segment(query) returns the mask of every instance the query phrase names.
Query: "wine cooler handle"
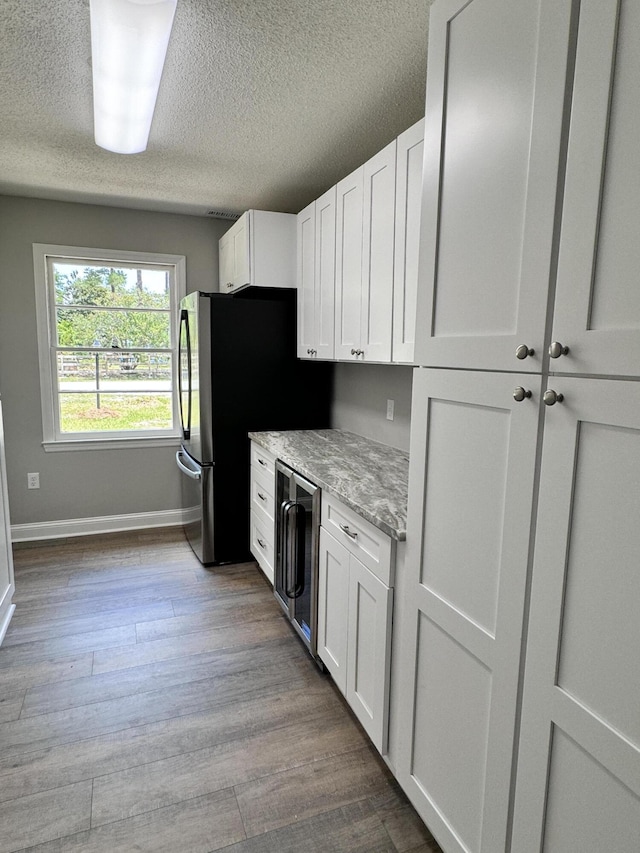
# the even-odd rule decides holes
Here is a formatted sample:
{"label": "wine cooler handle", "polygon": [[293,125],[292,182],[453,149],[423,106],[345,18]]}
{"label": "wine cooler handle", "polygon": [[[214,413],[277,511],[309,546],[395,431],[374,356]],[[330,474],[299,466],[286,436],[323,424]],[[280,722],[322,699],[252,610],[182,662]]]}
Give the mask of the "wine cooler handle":
{"label": "wine cooler handle", "polygon": [[305,511],[302,505],[290,500],[285,507],[286,521],[286,544],[287,554],[285,576],[285,592],[288,598],[293,599],[300,597],[304,591],[305,586],[304,579],[304,545],[305,523],[304,519]]}

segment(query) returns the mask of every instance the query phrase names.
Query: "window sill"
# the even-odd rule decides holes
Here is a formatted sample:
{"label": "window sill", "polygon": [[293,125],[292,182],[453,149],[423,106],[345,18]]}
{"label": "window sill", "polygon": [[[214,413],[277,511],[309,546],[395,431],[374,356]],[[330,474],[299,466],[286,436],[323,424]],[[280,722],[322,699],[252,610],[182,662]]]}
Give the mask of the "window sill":
{"label": "window sill", "polygon": [[54,441],[52,440],[42,441],[45,452],[56,452],[98,450],[113,450],[164,447],[180,447],[180,436],[159,436],[157,437],[104,438],[79,439]]}

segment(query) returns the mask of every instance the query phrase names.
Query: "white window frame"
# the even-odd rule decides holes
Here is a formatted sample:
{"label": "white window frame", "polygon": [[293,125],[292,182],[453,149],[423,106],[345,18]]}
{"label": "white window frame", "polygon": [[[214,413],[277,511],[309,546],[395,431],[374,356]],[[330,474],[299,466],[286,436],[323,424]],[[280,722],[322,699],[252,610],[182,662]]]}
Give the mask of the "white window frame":
{"label": "white window frame", "polygon": [[49,259],[77,261],[81,263],[92,264],[103,262],[107,265],[117,267],[119,263],[130,265],[144,265],[155,264],[173,267],[173,285],[170,290],[171,341],[173,372],[172,379],[173,421],[178,426],[178,305],[186,291],[186,258],[182,255],[110,250],[34,243],[33,248],[37,331],[43,428],[43,446],[46,451],[58,451],[130,448],[134,446],[154,447],[179,445],[180,436],[179,426],[172,430],[120,431],[115,434],[103,436],[94,432],[86,435],[62,433],[59,428],[55,302],[54,283],[48,279]]}

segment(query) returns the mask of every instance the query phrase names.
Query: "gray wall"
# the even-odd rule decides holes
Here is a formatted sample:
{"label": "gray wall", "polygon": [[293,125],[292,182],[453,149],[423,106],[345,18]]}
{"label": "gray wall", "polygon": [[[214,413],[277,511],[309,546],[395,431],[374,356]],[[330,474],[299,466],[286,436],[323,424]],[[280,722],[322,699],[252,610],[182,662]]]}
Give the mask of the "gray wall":
{"label": "gray wall", "polygon": [[[12,197],[0,196],[0,391],[3,407],[11,521],[16,524],[177,509],[180,505],[180,484],[174,460],[175,450],[170,447],[141,450],[105,450],[45,453],[42,447],[42,427],[37,347],[32,242],[186,255],[187,290],[215,290],[218,286],[218,239],[231,224],[225,221],[180,215]],[[26,490],[26,472],[40,472],[40,490]]]}
{"label": "gray wall", "polygon": [[[412,377],[413,368],[405,366],[337,363],[335,367],[334,382],[334,397],[332,407],[332,426],[354,432],[385,444],[408,451],[409,447]],[[395,400],[394,421],[386,420],[387,399]]]}

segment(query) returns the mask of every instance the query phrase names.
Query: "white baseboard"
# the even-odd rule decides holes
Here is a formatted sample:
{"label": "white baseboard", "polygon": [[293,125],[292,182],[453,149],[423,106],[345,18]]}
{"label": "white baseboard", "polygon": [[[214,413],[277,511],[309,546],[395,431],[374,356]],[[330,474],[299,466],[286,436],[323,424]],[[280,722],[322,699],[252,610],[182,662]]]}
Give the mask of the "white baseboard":
{"label": "white baseboard", "polygon": [[0,646],[4,638],[16,606],[13,604],[11,604],[8,609],[4,616],[0,622]]}
{"label": "white baseboard", "polygon": [[17,524],[11,526],[11,535],[13,543],[49,539],[53,539],[158,527],[179,526],[183,524],[183,509],[174,509],[164,511],[86,518],[59,520],[28,524]]}

